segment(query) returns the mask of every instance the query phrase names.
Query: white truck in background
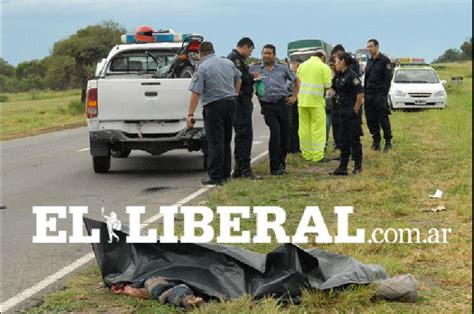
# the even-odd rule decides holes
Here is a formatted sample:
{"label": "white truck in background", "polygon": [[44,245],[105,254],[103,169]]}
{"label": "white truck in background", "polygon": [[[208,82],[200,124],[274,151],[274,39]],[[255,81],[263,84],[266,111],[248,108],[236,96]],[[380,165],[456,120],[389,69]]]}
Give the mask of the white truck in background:
{"label": "white truck in background", "polygon": [[190,96],[188,89],[197,59],[197,49],[201,40],[180,42],[125,44],[115,46],[110,52],[107,58],[102,60],[97,66],[95,78],[88,82],[87,89],[86,110],[90,141],[90,153],[92,157],[94,171],[98,173],[109,172],[112,157],[126,159],[132,150],[142,150],[154,155],[159,155],[174,149],[186,149],[190,151],[202,151],[205,155],[207,147],[201,112],[197,111],[195,117],[196,123],[193,129],[186,129],[186,118]]}

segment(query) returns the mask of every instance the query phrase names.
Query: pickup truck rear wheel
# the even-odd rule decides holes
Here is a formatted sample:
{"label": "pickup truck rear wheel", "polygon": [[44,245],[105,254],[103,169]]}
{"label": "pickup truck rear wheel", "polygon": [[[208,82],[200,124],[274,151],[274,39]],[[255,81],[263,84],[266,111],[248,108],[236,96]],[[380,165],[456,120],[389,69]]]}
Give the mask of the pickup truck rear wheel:
{"label": "pickup truck rear wheel", "polygon": [[125,149],[123,150],[112,150],[111,153],[112,157],[117,158],[126,158],[130,155],[131,151],[130,149]]}
{"label": "pickup truck rear wheel", "polygon": [[111,163],[111,157],[109,156],[93,156],[93,168],[95,173],[105,173],[109,171]]}

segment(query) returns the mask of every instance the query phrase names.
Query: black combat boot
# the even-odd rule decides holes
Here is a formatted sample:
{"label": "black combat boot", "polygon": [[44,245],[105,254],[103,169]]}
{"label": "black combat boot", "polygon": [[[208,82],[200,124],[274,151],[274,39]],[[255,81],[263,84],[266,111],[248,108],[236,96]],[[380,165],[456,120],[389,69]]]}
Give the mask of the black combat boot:
{"label": "black combat boot", "polygon": [[224,185],[224,180],[220,180],[216,179],[207,178],[205,179],[201,179],[200,183],[201,183],[202,186],[211,186],[220,185],[220,186]]}
{"label": "black combat boot", "polygon": [[362,172],[362,161],[355,161],[355,165],[353,170],[352,173],[354,175],[356,175]]}
{"label": "black combat boot", "polygon": [[347,176],[348,174],[347,168],[341,168],[339,165],[339,167],[334,170],[335,171],[330,172],[330,175],[341,176]]}
{"label": "black combat boot", "polygon": [[232,178],[235,179],[240,178],[242,177],[242,173],[240,163],[236,161],[235,164],[234,170],[232,174]]}
{"label": "black combat boot", "polygon": [[241,178],[252,180],[258,180],[263,179],[260,177],[255,175],[255,174],[252,170],[250,164],[250,162],[242,162],[241,165],[240,170],[241,168]]}
{"label": "black combat boot", "polygon": [[339,164],[338,168],[337,168],[333,171],[329,173],[330,175],[341,176],[347,176],[348,174],[347,168],[348,164],[348,160],[341,160],[340,164]]}
{"label": "black combat boot", "polygon": [[380,144],[380,140],[374,140],[372,144],[371,149],[375,151],[380,151],[381,149]]}
{"label": "black combat boot", "polygon": [[261,176],[257,176],[250,167],[249,168],[242,170],[242,173],[241,178],[245,179],[254,180],[261,180],[262,178]]}
{"label": "black combat boot", "polygon": [[391,140],[386,140],[385,142],[384,151],[383,149],[384,153],[385,153],[389,152],[392,148],[392,145]]}

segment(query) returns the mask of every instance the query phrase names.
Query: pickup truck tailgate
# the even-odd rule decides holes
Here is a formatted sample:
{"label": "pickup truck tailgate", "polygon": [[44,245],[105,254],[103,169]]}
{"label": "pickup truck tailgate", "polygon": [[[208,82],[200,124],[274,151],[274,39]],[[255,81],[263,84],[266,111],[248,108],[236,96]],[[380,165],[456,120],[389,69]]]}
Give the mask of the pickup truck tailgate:
{"label": "pickup truck tailgate", "polygon": [[[112,78],[98,80],[98,118],[103,121],[111,121],[156,120],[169,120],[184,119],[187,113],[190,96],[188,88],[192,79],[141,79]],[[201,110],[196,110],[196,118],[201,118]]]}

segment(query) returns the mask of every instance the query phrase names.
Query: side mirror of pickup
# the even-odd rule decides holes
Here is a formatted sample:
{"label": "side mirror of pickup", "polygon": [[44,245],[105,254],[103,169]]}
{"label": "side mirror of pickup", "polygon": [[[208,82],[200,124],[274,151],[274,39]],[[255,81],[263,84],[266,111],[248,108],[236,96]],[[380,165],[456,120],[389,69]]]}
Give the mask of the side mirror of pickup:
{"label": "side mirror of pickup", "polygon": [[441,84],[444,85],[448,84],[447,83],[447,81],[445,80],[441,80]]}

